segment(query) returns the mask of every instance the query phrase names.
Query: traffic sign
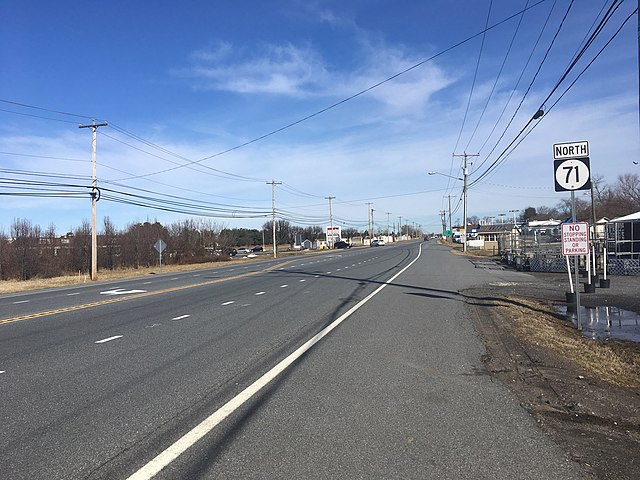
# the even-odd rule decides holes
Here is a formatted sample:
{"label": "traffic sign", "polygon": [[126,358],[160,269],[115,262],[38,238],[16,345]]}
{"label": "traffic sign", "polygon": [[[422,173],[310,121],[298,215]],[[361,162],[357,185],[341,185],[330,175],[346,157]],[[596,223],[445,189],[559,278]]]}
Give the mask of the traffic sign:
{"label": "traffic sign", "polygon": [[162,239],[160,239],[155,242],[154,247],[159,253],[162,253],[165,249],[167,245]]}
{"label": "traffic sign", "polygon": [[586,190],[591,189],[590,170],[590,162],[588,157],[586,158],[575,158],[564,160],[554,160],[555,192],[563,191]]}
{"label": "traffic sign", "polygon": [[554,155],[554,159],[558,160],[561,159],[588,158],[589,156],[589,146],[588,141],[582,141],[578,142],[574,142],[554,144],[553,147]]}
{"label": "traffic sign", "polygon": [[562,255],[571,256],[589,255],[589,239],[588,222],[577,222],[575,223],[565,223],[561,225],[562,241]]}

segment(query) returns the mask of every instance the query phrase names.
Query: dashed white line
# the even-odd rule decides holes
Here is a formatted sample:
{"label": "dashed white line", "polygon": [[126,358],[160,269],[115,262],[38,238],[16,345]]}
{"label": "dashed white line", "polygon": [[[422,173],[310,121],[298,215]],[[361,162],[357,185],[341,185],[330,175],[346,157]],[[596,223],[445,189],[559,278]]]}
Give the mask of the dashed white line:
{"label": "dashed white line", "polygon": [[267,292],[262,291],[260,292],[255,293],[255,296],[258,296],[263,295]]}
{"label": "dashed white line", "polygon": [[93,342],[96,344],[100,344],[112,341],[123,337],[123,335],[116,335],[118,336],[114,336],[110,337],[100,340]]}
{"label": "dashed white line", "polygon": [[173,281],[175,280],[177,280],[180,278],[178,277],[174,277],[172,278],[169,279]]}
{"label": "dashed white line", "polygon": [[19,301],[13,302],[14,306],[16,304],[20,304],[27,303],[30,301],[28,300],[22,300],[24,301]]}
{"label": "dashed white line", "polygon": [[306,279],[302,279],[300,280],[298,281],[300,282],[306,282]]}
{"label": "dashed white line", "polygon": [[68,296],[75,296],[81,294],[78,292],[73,292],[75,293],[70,293],[66,295]]}
{"label": "dashed white line", "polygon": [[285,288],[289,286],[286,284],[282,285],[281,284],[280,288]]}
{"label": "dashed white line", "polygon": [[146,281],[148,282],[144,282],[143,285],[147,285],[153,283],[150,281]]}
{"label": "dashed white line", "polygon": [[198,277],[202,274],[194,274],[193,277]]}
{"label": "dashed white line", "polygon": [[6,371],[0,371],[0,374],[2,374],[6,373]]}
{"label": "dashed white line", "polygon": [[190,315],[188,314],[184,314],[186,315],[183,315],[172,318],[172,320],[179,320],[184,319],[190,317]]}
{"label": "dashed white line", "polygon": [[129,477],[128,480],[147,480],[151,479],[220,424],[224,420],[269,384],[314,346],[338,326],[390,284],[398,277],[408,269],[420,258],[422,247],[420,246],[417,257],[392,277],[334,321],[316,334],[233,398],[206,418]]}
{"label": "dashed white line", "polygon": [[221,306],[225,306],[230,305],[235,303],[235,301],[228,301],[223,303],[222,302]]}

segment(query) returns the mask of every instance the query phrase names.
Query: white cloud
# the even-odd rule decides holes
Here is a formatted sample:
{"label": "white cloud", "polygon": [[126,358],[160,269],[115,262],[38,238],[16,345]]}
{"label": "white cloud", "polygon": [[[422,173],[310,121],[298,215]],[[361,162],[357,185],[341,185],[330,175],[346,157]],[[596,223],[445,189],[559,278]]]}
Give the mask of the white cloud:
{"label": "white cloud", "polygon": [[226,42],[219,42],[215,46],[195,52],[191,57],[193,65],[190,69],[178,72],[194,80],[196,88],[217,90],[245,94],[276,94],[296,97],[309,95],[313,91],[318,88],[318,84],[326,75],[324,64],[319,54],[310,47],[300,47],[289,44],[278,45],[266,44],[257,47],[251,53],[241,48],[237,48]]}

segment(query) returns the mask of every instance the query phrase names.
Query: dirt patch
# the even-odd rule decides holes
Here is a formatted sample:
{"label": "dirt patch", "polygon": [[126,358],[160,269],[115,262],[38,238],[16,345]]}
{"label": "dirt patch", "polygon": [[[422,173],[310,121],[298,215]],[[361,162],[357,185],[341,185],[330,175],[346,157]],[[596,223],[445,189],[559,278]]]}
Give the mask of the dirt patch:
{"label": "dirt patch", "polygon": [[[640,477],[640,344],[630,342],[609,340],[599,341],[583,338],[568,320],[555,313],[553,306],[563,300],[565,279],[555,274],[533,274],[527,282],[488,285],[463,292],[473,313],[474,323],[486,347],[485,365],[492,376],[500,380],[511,390],[549,436],[597,479],[635,479]],[[588,297],[587,302],[603,305],[609,304],[638,312],[637,293],[640,289],[640,279],[616,279],[611,283],[625,284],[623,288],[599,293],[600,298]]]}

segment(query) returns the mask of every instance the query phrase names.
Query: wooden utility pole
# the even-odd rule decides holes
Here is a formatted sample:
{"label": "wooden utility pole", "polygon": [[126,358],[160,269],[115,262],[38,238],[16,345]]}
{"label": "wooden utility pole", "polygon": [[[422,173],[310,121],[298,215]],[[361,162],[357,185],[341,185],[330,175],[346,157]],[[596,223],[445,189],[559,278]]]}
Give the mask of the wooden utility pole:
{"label": "wooden utility pole", "polygon": [[463,229],[464,235],[462,238],[464,239],[463,246],[463,252],[467,252],[467,224],[468,208],[467,189],[468,169],[467,165],[468,157],[479,157],[479,154],[468,154],[465,152],[462,154],[453,154],[454,157],[464,157],[463,172],[463,197],[464,209]]}
{"label": "wooden utility pole", "polygon": [[96,155],[97,133],[97,128],[103,126],[107,126],[107,123],[97,123],[93,119],[91,125],[80,125],[79,128],[92,128],[92,188],[91,192],[92,204],[92,220],[91,243],[91,273],[90,277],[92,281],[97,281],[97,236],[96,213],[96,205],[98,197],[96,166]]}
{"label": "wooden utility pole", "polygon": [[327,234],[327,241],[328,247],[333,249],[334,239],[333,230],[332,209],[332,200],[336,198],[333,196],[329,196],[324,198],[329,200],[329,205],[330,224],[331,240],[331,246],[329,247],[329,237]]}
{"label": "wooden utility pole", "polygon": [[277,258],[277,253],[276,232],[276,221],[275,198],[275,186],[283,183],[281,182],[277,182],[273,180],[265,183],[272,185],[272,223],[273,245],[273,258]]}

